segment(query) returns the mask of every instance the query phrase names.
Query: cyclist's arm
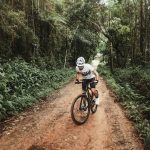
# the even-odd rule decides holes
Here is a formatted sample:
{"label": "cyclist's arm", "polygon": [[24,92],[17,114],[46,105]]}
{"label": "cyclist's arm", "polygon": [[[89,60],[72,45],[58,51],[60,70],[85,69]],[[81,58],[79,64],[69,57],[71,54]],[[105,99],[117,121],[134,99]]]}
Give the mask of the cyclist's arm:
{"label": "cyclist's arm", "polygon": [[100,78],[98,73],[95,69],[93,72],[96,77],[96,80],[99,80]]}
{"label": "cyclist's arm", "polygon": [[76,80],[80,81],[78,80],[80,80],[80,73],[78,72],[76,72]]}

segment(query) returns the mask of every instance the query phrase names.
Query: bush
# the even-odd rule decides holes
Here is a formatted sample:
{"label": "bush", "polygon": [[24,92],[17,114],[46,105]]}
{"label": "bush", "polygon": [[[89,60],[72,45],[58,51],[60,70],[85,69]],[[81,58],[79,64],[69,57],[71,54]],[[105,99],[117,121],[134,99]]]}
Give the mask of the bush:
{"label": "bush", "polygon": [[0,66],[0,120],[2,120],[9,116],[13,115],[21,111],[25,108],[32,105],[34,103],[39,100],[39,98],[47,95],[52,91],[59,88],[63,83],[68,81],[72,76],[74,72],[73,70],[69,69],[55,69],[51,70],[41,69],[37,66],[32,64],[28,64],[28,63],[22,60],[18,60],[12,61],[11,61]]}
{"label": "bush", "polygon": [[106,80],[108,84],[116,95],[119,101],[124,107],[124,108],[128,110],[127,114],[129,118],[130,119],[135,122],[135,125],[138,131],[141,138],[141,139],[145,139],[145,143],[146,147],[150,146],[149,142],[150,124],[150,94],[149,88],[150,80],[150,74],[149,76],[150,70],[148,69],[143,69],[139,67],[134,68],[122,69],[116,69],[114,74],[111,74],[110,69],[105,66],[99,66],[98,71]]}
{"label": "bush", "polygon": [[114,77],[119,84],[124,84],[129,83],[132,89],[134,89],[136,91],[146,99],[143,100],[148,101],[150,100],[150,69],[143,69],[139,67],[135,67],[137,68],[120,69],[117,69],[115,72]]}

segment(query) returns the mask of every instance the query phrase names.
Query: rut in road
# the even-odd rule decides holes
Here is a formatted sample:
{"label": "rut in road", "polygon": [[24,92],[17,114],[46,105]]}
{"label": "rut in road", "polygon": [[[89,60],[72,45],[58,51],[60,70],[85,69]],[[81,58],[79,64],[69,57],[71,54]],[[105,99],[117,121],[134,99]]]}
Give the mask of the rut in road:
{"label": "rut in road", "polygon": [[48,101],[44,102],[38,106],[36,106],[31,110],[27,112],[21,114],[18,118],[11,121],[7,127],[6,131],[4,131],[0,138],[0,150],[143,150],[143,147],[135,132],[135,130],[132,124],[125,116],[122,110],[118,104],[114,102],[114,98],[109,90],[106,86],[105,82],[102,78],[100,82],[97,86],[101,99],[101,103],[96,113],[90,116],[88,120],[84,125],[78,126],[73,123],[70,116],[70,110],[71,104],[73,100],[81,91],[81,85],[75,85],[74,82],[71,82],[57,92],[55,98],[50,96]]}

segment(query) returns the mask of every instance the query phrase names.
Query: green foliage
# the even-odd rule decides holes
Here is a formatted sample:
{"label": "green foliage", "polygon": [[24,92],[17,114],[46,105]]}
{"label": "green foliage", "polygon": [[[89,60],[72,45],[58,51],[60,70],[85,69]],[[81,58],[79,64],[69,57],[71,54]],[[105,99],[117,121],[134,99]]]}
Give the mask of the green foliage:
{"label": "green foliage", "polygon": [[[92,24],[94,22],[98,19],[98,5],[96,1],[91,2],[86,0],[80,0],[77,2],[62,0],[48,0],[44,1],[38,0],[33,0],[21,1],[15,0],[11,1],[1,0],[0,3],[0,59],[1,63],[0,68],[0,120],[17,113],[28,106],[30,106],[42,96],[47,94],[54,89],[56,89],[72,76],[73,71],[61,69],[63,67],[69,67],[75,64],[77,57],[81,56],[85,57],[87,62],[95,54],[99,39],[99,34]],[[13,59],[21,57],[23,60]]]}
{"label": "green foliage", "polygon": [[98,45],[99,41],[99,33],[98,33],[96,28],[92,25],[98,20],[95,20],[99,18],[98,14],[99,12],[98,8],[97,3],[93,1],[94,2],[84,0],[82,1],[78,1],[75,3],[70,4],[70,6],[67,10],[67,14],[66,15],[68,22],[68,24],[73,31],[72,44],[71,48],[72,48],[73,57],[74,61],[78,56],[83,56],[88,60],[96,54],[96,49]]}
{"label": "green foliage", "polygon": [[99,18],[95,15],[97,10],[94,6],[97,2],[89,2],[85,0],[83,1],[81,0],[76,3],[63,0],[62,1],[58,0],[40,1],[41,0],[33,1],[18,1],[14,0],[12,3],[2,0],[3,4],[4,5],[0,5],[0,52],[1,50],[0,57],[8,59],[13,57],[20,56],[29,62],[32,58],[41,57],[47,57],[50,62],[59,66],[68,66],[73,65],[78,56],[83,56],[88,61],[91,56],[94,56],[99,38],[98,33],[92,26],[90,22],[92,18]]}
{"label": "green foliage", "polygon": [[129,118],[130,119],[135,122],[135,125],[138,131],[141,138],[142,139],[144,139],[146,146],[150,146],[149,141],[150,125],[150,99],[149,94],[150,92],[148,87],[149,87],[150,80],[149,76],[150,70],[148,69],[144,70],[143,68],[138,67],[134,68],[122,69],[116,69],[113,74],[111,74],[109,69],[105,66],[99,66],[98,70],[101,75],[105,78],[108,84],[116,95],[119,102],[123,105],[126,110],[127,108],[127,114]]}
{"label": "green foliage", "polygon": [[108,17],[105,17],[104,23],[105,34],[104,34],[108,39],[108,43],[107,41],[108,47],[106,48],[106,52],[110,50],[110,42],[112,45],[112,54],[108,53],[106,53],[109,62],[107,63],[111,64],[113,59],[113,67],[116,68],[124,68],[128,66],[129,65],[143,65],[143,66],[148,62],[150,61],[149,57],[150,49],[150,43],[149,45],[150,37],[150,22],[149,17],[150,13],[149,9],[150,3],[149,1],[139,0],[141,1],[135,0],[137,1],[130,0],[126,1],[120,0],[113,0],[111,1],[115,3],[107,2],[110,4],[106,9],[105,13],[106,11]]}
{"label": "green foliage", "polygon": [[0,120],[4,119],[8,116],[13,115],[19,112],[25,108],[32,105],[37,101],[39,100],[39,98],[47,95],[52,91],[59,88],[65,82],[72,78],[72,76],[74,72],[72,70],[66,69],[55,69],[51,70],[41,69],[37,66],[33,64],[29,64],[22,60],[18,60],[12,61],[11,61],[0,66],[0,113]]}
{"label": "green foliage", "polygon": [[147,150],[150,149],[150,131],[146,139],[145,143],[145,147]]}
{"label": "green foliage", "polygon": [[[32,53],[32,47],[33,45],[38,43],[38,39],[37,38],[33,32],[27,25],[27,21],[25,18],[25,13],[22,11],[17,11],[17,12],[13,10],[7,5],[1,5],[0,8],[0,33],[1,31],[0,36],[0,57],[6,57],[22,55],[23,57],[23,54],[25,58],[30,57],[29,53]],[[15,46],[16,45],[18,46]]]}
{"label": "green foliage", "polygon": [[118,81],[116,82],[120,82],[118,83],[125,85],[123,84],[129,83],[132,89],[136,90],[138,93],[144,97],[144,100],[145,102],[150,100],[150,70],[146,68],[144,69],[143,69],[140,67],[131,68],[133,67],[126,69],[116,69],[115,75],[114,75],[116,80]]}

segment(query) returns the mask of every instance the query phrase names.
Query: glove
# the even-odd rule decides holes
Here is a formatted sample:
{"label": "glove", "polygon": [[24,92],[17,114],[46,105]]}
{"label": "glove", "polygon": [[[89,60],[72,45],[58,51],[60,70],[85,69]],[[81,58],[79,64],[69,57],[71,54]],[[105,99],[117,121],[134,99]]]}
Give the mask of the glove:
{"label": "glove", "polygon": [[94,81],[97,83],[100,81],[96,80]]}
{"label": "glove", "polygon": [[77,80],[76,78],[76,82],[79,82],[78,78]]}
{"label": "glove", "polygon": [[76,78],[75,84],[78,84],[79,82],[78,78],[77,80]]}

